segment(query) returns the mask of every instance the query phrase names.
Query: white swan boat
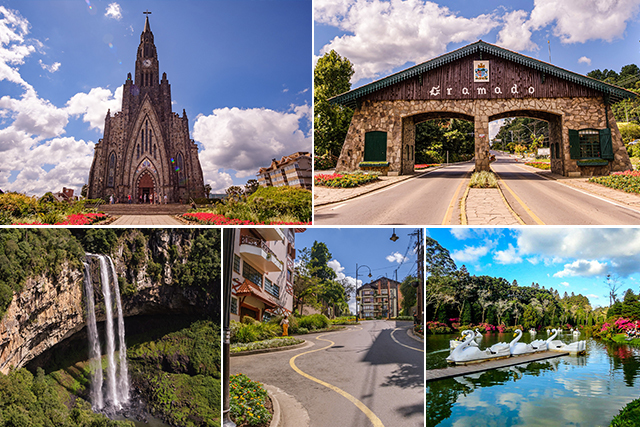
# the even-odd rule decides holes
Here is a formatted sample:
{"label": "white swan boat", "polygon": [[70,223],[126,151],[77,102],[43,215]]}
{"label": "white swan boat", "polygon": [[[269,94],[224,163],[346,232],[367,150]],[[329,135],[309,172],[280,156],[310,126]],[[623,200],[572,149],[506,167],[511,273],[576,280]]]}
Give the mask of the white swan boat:
{"label": "white swan boat", "polygon": [[476,345],[470,344],[474,341],[475,335],[474,331],[463,331],[465,335],[465,340],[453,350],[447,359],[447,362],[459,365],[463,365],[481,362],[488,360],[506,358],[510,357],[510,348],[508,344],[504,343],[498,343],[486,349],[482,350]]}
{"label": "white swan boat", "polygon": [[557,352],[568,352],[573,355],[586,353],[586,342],[585,340],[573,342],[574,343],[567,344],[559,340],[555,340],[555,338],[558,334],[558,330],[555,329],[553,330],[554,334],[547,341],[549,350]]}
{"label": "white swan boat", "polygon": [[523,332],[518,328],[514,334],[515,338],[511,341],[510,346],[510,351],[511,355],[519,355],[531,353],[537,352],[536,351],[531,344],[521,343],[518,341],[521,339]]}
{"label": "white swan boat", "polygon": [[462,331],[461,336],[459,339],[454,340],[450,340],[450,351],[452,351],[457,347],[464,341],[466,333],[469,332],[474,333],[474,340],[470,345],[478,346],[480,343],[482,339],[482,335],[476,327],[475,331],[467,330]]}

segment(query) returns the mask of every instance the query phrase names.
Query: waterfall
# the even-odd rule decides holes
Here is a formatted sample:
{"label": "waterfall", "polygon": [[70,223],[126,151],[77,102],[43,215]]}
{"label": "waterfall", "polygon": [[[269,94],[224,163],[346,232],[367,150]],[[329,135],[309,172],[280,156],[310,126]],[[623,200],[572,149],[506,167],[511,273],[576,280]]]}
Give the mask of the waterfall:
{"label": "waterfall", "polygon": [[103,376],[101,360],[101,354],[100,343],[98,337],[97,326],[95,314],[95,304],[93,287],[90,276],[89,265],[84,263],[85,270],[84,281],[86,299],[87,317],[87,325],[89,341],[89,350],[90,364],[92,371],[91,386],[90,390],[91,402],[94,408],[98,410],[102,409],[103,405],[102,389],[103,383]]}
{"label": "waterfall", "polygon": [[[97,255],[88,254],[86,256],[98,258],[100,266],[101,285],[104,301],[106,321],[105,323],[107,367],[106,372],[106,401],[109,406],[118,409],[129,400],[129,382],[126,355],[125,333],[122,307],[116,273],[114,264],[110,257],[103,255]],[[99,384],[95,378],[92,382],[92,389],[101,391],[94,396],[92,391],[92,405],[98,409],[103,408],[102,371],[100,363]],[[88,324],[93,320],[95,326],[95,304],[93,300],[93,288],[91,284],[90,273],[87,266],[87,273],[89,285],[87,289],[88,299],[87,310]],[[118,346],[119,358],[117,364],[115,359],[116,346],[113,302],[115,297],[117,312]],[[97,336],[97,327],[96,329],[95,341],[97,346],[96,353],[100,355],[100,348]],[[93,355],[94,345],[90,330],[90,350]],[[97,359],[101,362],[101,356]],[[112,289],[114,297],[112,298]]]}
{"label": "waterfall", "polygon": [[115,266],[110,256],[108,259],[110,264],[115,292],[118,318],[119,351],[119,381],[118,386],[120,394],[119,396],[120,401],[125,402],[129,400],[129,385],[128,368],[126,358],[126,352],[125,333],[123,315],[121,299]]}

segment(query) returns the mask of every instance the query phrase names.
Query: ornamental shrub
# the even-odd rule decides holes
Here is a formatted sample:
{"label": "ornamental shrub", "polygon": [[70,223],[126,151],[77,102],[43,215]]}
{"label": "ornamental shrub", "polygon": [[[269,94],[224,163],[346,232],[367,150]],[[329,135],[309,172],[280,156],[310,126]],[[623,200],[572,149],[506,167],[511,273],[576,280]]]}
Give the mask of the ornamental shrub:
{"label": "ornamental shrub", "polygon": [[230,406],[230,417],[239,425],[255,426],[260,425],[269,425],[272,416],[265,406],[268,396],[267,391],[262,387],[261,383],[250,380],[246,375],[243,374],[231,375],[229,380]]}
{"label": "ornamental shrub", "polygon": [[323,329],[329,327],[331,323],[329,319],[325,315],[321,314],[312,314],[314,315],[302,316],[298,319],[298,328],[305,328],[309,330]]}
{"label": "ornamental shrub", "polygon": [[497,180],[493,172],[485,171],[479,172],[474,172],[469,183],[469,187],[474,188],[497,188],[498,184]]}

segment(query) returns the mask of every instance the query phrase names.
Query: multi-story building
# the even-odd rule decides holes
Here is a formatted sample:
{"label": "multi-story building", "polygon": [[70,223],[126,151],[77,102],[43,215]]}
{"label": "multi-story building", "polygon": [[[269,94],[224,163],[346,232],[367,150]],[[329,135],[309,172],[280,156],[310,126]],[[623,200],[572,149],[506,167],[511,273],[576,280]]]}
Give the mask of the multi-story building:
{"label": "multi-story building", "polygon": [[312,186],[312,176],[311,157],[308,152],[297,152],[283,158],[279,161],[273,159],[270,166],[260,169],[258,173],[258,180],[260,185],[264,187],[275,186],[273,187],[286,186],[299,187],[311,190]]}
{"label": "multi-story building", "polygon": [[241,228],[236,230],[235,236],[232,275],[232,292],[230,308],[232,320],[241,320],[245,315],[260,321],[268,320],[271,316],[289,314],[293,311],[293,289],[295,250],[295,233],[304,231],[304,229],[283,228]]}
{"label": "multi-story building", "polygon": [[358,306],[359,317],[364,318],[384,318],[397,317],[402,299],[402,295],[399,291],[399,282],[383,277],[372,282],[363,285],[356,290],[356,299]]}

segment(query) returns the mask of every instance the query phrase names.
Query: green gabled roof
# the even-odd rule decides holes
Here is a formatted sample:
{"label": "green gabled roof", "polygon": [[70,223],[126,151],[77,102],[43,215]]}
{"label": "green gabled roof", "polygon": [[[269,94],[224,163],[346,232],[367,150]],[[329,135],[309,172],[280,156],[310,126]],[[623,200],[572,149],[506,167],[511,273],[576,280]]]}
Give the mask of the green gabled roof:
{"label": "green gabled roof", "polygon": [[358,99],[392,85],[412,78],[467,56],[480,52],[487,53],[545,73],[595,90],[609,96],[611,101],[615,102],[627,98],[636,98],[636,94],[623,88],[563,69],[548,63],[479,40],[479,41],[440,56],[360,87],[328,99],[331,103],[355,107]]}

